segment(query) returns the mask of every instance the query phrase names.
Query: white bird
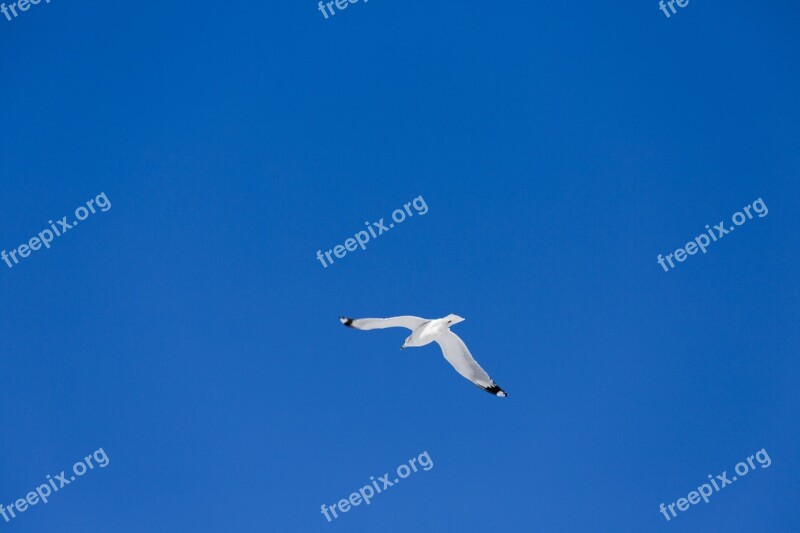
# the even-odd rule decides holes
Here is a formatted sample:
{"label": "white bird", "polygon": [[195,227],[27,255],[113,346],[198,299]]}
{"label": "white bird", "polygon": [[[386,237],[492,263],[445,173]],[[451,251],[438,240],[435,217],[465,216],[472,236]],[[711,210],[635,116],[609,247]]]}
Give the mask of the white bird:
{"label": "white bird", "polygon": [[348,327],[363,330],[381,329],[393,327],[405,327],[412,331],[412,335],[407,338],[401,348],[424,346],[434,341],[438,343],[446,360],[453,366],[458,373],[485,391],[500,397],[507,397],[506,392],[498,386],[478,364],[472,356],[463,341],[449,329],[452,325],[466,320],[456,314],[451,314],[443,318],[431,320],[413,316],[401,316],[389,318],[374,318],[354,319],[340,316],[341,323]]}

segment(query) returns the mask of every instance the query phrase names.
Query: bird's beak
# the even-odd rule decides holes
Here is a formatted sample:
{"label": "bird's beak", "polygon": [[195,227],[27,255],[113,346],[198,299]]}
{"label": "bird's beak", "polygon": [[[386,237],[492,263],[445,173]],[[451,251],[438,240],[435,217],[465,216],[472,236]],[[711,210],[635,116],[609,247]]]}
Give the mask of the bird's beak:
{"label": "bird's beak", "polygon": [[401,350],[405,348],[405,344],[401,346]]}

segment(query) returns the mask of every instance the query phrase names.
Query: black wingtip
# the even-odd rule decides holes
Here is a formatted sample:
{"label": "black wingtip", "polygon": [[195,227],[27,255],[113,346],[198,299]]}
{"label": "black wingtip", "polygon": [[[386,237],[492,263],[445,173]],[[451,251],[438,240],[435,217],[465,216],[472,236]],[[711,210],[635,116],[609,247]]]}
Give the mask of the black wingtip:
{"label": "black wingtip", "polygon": [[353,319],[345,317],[339,317],[340,322],[344,325],[352,328]]}
{"label": "black wingtip", "polygon": [[505,391],[495,384],[491,387],[485,388],[486,391],[495,395],[499,397],[507,397],[507,393]]}

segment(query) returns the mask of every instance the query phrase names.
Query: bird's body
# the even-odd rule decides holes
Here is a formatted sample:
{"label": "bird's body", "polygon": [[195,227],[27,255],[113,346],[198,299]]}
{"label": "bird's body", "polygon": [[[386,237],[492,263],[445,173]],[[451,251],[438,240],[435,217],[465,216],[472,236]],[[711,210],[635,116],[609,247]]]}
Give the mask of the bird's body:
{"label": "bird's body", "polygon": [[500,388],[476,362],[463,342],[456,334],[450,331],[450,327],[465,320],[457,315],[451,314],[443,318],[430,320],[412,316],[403,316],[379,319],[372,318],[362,319],[355,319],[340,317],[340,321],[347,327],[364,330],[381,329],[392,327],[404,327],[411,330],[411,334],[400,348],[413,347],[420,347],[435,342],[439,344],[445,358],[455,369],[461,375],[479,387],[497,396],[503,397],[507,396],[506,392]]}
{"label": "bird's body", "polygon": [[429,344],[434,341],[443,334],[449,331],[450,325],[445,317],[441,319],[430,320],[425,322],[414,330],[401,348],[412,347],[420,347]]}

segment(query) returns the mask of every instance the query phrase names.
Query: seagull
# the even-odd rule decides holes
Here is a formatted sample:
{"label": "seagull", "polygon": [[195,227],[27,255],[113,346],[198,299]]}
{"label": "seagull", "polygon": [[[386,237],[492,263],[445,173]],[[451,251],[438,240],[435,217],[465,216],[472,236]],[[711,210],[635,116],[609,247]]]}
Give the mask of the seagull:
{"label": "seagull", "polygon": [[347,327],[363,330],[381,329],[395,327],[405,327],[413,332],[406,340],[400,348],[423,346],[435,341],[439,344],[445,358],[455,369],[462,376],[480,388],[499,397],[506,397],[507,393],[496,384],[474,359],[462,339],[450,330],[451,326],[466,320],[456,314],[450,314],[443,318],[431,320],[413,316],[400,316],[388,318],[374,318],[354,319],[340,316],[340,322]]}

